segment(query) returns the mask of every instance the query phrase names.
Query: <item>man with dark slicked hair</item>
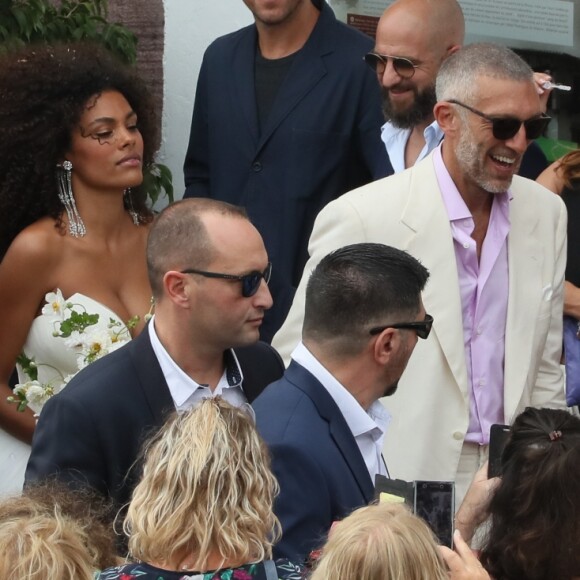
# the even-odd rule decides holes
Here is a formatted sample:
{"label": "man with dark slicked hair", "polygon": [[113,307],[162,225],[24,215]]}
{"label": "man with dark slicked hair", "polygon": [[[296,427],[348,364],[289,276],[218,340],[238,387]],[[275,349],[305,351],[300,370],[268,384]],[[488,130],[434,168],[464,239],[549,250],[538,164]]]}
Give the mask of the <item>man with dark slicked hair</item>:
{"label": "man with dark slicked hair", "polygon": [[269,386],[254,402],[258,429],[272,451],[273,469],[280,485],[280,494],[274,507],[282,525],[283,537],[274,550],[278,555],[298,561],[304,559],[328,531],[332,523],[372,500],[375,475],[389,473],[381,456],[382,442],[390,418],[378,399],[393,394],[419,337],[427,338],[433,321],[423,308],[421,294],[429,275],[426,269],[409,254],[382,244],[362,243],[339,248],[321,260],[308,281],[302,341],[292,354],[292,362],[281,380]]}

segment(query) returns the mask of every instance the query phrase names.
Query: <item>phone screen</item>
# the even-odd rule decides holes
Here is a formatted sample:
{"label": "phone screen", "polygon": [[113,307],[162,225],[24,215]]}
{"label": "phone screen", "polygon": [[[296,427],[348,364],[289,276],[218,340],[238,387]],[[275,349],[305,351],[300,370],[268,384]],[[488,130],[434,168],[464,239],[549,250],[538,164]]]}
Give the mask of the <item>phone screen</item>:
{"label": "phone screen", "polygon": [[502,469],[502,454],[510,434],[510,428],[508,425],[496,424],[492,424],[490,430],[489,460],[488,465],[488,479],[493,477],[500,476]]}
{"label": "phone screen", "polygon": [[452,547],[453,526],[454,514],[454,482],[417,481],[415,488],[415,514],[425,520],[435,534],[441,545]]}

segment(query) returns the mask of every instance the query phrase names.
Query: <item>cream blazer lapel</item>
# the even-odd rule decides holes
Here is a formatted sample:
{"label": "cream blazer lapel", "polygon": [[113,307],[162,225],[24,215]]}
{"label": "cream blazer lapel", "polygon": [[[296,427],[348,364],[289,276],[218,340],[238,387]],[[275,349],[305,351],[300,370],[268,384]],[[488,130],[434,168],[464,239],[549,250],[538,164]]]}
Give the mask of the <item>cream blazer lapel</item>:
{"label": "cream blazer lapel", "polygon": [[[545,251],[541,236],[535,234],[539,216],[542,209],[537,207],[537,198],[520,190],[518,182],[514,181],[512,188],[513,199],[510,203],[510,230],[508,239],[509,289],[505,344],[504,384],[504,414],[507,422],[513,419],[523,392],[532,364],[532,354],[540,305],[543,298],[549,299],[553,290],[550,285],[542,286],[542,267]],[[542,293],[538,292],[541,287]]]}
{"label": "cream blazer lapel", "polygon": [[418,257],[430,272],[430,277],[423,295],[423,301],[426,311],[434,317],[433,336],[428,340],[437,340],[444,354],[455,381],[467,400],[467,374],[465,360],[461,301],[455,254],[448,216],[441,195],[436,176],[431,155],[411,169],[412,173],[408,202],[401,216],[401,221],[411,229],[415,235],[411,237],[406,249],[414,256]]}

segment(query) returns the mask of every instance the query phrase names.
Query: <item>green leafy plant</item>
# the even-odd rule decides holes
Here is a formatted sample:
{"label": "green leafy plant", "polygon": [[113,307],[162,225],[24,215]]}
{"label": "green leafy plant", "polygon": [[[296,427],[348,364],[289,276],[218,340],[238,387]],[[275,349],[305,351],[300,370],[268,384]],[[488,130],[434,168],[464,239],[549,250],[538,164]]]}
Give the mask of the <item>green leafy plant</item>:
{"label": "green leafy plant", "polygon": [[133,65],[136,61],[137,36],[121,24],[107,22],[107,0],[62,0],[58,6],[47,0],[4,0],[0,6],[0,50],[10,50],[28,43],[60,41],[90,40],[102,43],[122,60]]}
{"label": "green leafy plant", "polygon": [[[137,57],[137,36],[130,30],[121,24],[107,22],[107,0],[62,0],[57,3],[50,0],[0,0],[0,53],[16,49],[26,44],[46,42],[61,42],[85,40],[101,43],[126,64],[135,65]],[[153,206],[163,194],[171,203],[174,199],[171,172],[166,165],[155,163],[145,172],[144,179],[145,188]]]}
{"label": "green leafy plant", "polygon": [[164,192],[171,203],[174,198],[174,191],[172,181],[172,173],[168,167],[160,163],[156,163],[151,167],[149,171],[144,174],[144,179],[143,184],[144,190],[148,192],[148,195],[151,200],[153,207],[157,202],[161,192]]}

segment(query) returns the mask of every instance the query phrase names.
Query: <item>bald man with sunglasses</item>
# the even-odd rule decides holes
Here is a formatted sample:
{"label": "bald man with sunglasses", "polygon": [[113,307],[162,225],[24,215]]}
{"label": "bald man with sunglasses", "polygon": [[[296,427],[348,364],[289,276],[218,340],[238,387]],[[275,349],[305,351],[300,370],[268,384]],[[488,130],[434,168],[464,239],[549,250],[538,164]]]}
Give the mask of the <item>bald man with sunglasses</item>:
{"label": "bald man with sunglasses", "polygon": [[268,344],[258,342],[260,328],[265,312],[273,304],[268,285],[272,268],[261,237],[242,208],[210,199],[189,199],[170,205],[158,216],[148,236],[147,266],[155,304],[155,315],[141,334],[125,346],[89,366],[72,379],[66,388],[47,403],[38,422],[26,475],[26,484],[53,477],[72,486],[88,486],[112,500],[117,510],[128,502],[139,475],[138,457],[143,441],[162,425],[169,413],[186,411],[204,398],[219,395],[235,406],[247,405],[270,383],[282,375],[283,365],[279,356]]}
{"label": "bald man with sunglasses", "polygon": [[473,44],[446,58],[437,77],[437,102],[433,113],[446,138],[429,156],[408,170],[346,194],[319,214],[309,243],[310,258],[290,314],[273,343],[286,359],[298,340],[305,282],[316,263],[332,249],[357,241],[380,242],[406,250],[420,260],[431,273],[422,301],[436,322],[428,339],[419,343],[395,395],[384,402],[394,418],[386,437],[384,454],[392,476],[409,480],[456,480],[458,506],[474,473],[486,457],[491,424],[508,423],[527,406],[565,408],[562,371],[560,365],[562,333],[563,284],[566,255],[566,211],[561,200],[537,184],[516,174],[529,141],[547,125],[531,68],[510,49],[492,44]]}
{"label": "bald man with sunglasses", "polygon": [[[460,4],[455,0],[395,0],[385,11],[381,17],[377,29],[374,49],[365,56],[365,61],[376,74],[382,93],[383,112],[387,121],[381,128],[381,137],[394,170],[398,172],[410,167],[428,155],[440,142],[444,134],[434,117],[433,108],[436,102],[435,80],[442,62],[463,46],[465,31],[464,17]],[[532,142],[525,154],[519,171],[520,175],[534,180],[549,164],[539,146]],[[542,96],[544,108],[550,91],[541,88],[542,83],[552,78],[544,73],[536,73],[537,90]]]}

